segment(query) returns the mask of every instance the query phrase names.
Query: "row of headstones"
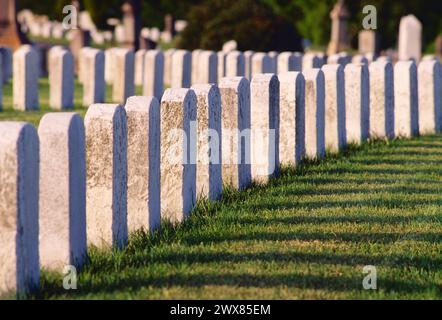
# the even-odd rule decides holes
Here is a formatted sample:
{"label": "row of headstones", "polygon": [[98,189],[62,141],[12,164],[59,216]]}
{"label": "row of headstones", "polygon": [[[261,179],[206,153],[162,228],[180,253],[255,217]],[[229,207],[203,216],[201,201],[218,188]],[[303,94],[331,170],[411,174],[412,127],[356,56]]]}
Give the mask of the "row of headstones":
{"label": "row of headstones", "polygon": [[[106,83],[112,85],[112,102],[123,103],[129,97],[135,94],[135,85],[142,85],[144,96],[154,96],[161,99],[165,87],[180,88],[189,88],[192,84],[205,83],[217,83],[222,77],[243,76],[250,80],[254,75],[262,73],[273,73],[278,74],[290,71],[299,71],[322,67],[328,59],[323,55],[311,53],[305,54],[286,52],[257,53],[250,51],[243,52],[236,51],[215,53],[211,51],[196,50],[192,52],[172,49],[165,52],[154,50],[140,50],[135,53],[130,49],[114,48],[104,51],[87,47],[81,50],[78,63],[79,80],[83,85],[83,105],[87,106],[94,103],[101,103],[105,101]],[[26,45],[15,51],[13,60],[11,52],[6,50],[4,56],[10,57],[3,62],[0,58],[0,64],[4,70],[4,80],[8,80],[9,76],[13,73],[13,105],[15,110],[34,110],[39,108],[38,72],[39,66],[39,54],[32,46]],[[72,54],[61,46],[54,46],[48,53],[48,64],[50,91],[49,106],[56,110],[72,108],[74,104],[74,91],[75,63]],[[330,63],[346,64],[352,62],[369,63],[366,57],[360,55],[353,57],[345,53],[328,57]],[[3,103],[0,98],[0,108]]]}
{"label": "row of headstones", "polygon": [[359,144],[371,137],[376,138],[410,137],[418,134],[440,132],[442,122],[442,67],[436,59],[420,62],[419,69],[412,61],[398,62],[394,68],[390,62],[380,61],[370,64],[349,64],[344,68],[336,63],[302,72],[255,75],[250,83],[245,77],[226,77],[216,84],[195,85],[190,89],[167,89],[160,102],[154,97],[130,97],[124,107],[116,104],[95,104],[89,107],[84,121],[74,113],[49,113],[41,120],[38,132],[29,124],[17,122],[0,122],[0,255],[2,263],[0,270],[0,291],[11,290],[26,292],[39,286],[39,266],[58,270],[65,265],[82,266],[87,256],[87,245],[125,247],[129,232],[140,229],[153,230],[159,227],[161,217],[176,223],[183,220],[192,210],[198,197],[207,197],[212,200],[220,199],[223,185],[230,185],[239,190],[246,188],[252,181],[265,182],[272,176],[278,175],[280,164],[296,165],[305,158],[323,158],[327,149],[335,153],[350,143]]}

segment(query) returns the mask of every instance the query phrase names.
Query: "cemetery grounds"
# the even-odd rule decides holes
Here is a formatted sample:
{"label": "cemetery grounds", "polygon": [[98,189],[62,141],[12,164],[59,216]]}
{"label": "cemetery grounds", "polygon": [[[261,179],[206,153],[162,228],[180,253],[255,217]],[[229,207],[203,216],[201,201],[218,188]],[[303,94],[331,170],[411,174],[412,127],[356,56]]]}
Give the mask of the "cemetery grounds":
{"label": "cemetery grounds", "polygon": [[[121,251],[90,249],[90,261],[80,273],[77,290],[64,291],[62,284],[63,275],[43,271],[41,290],[34,298],[57,299],[282,299],[442,299],[442,136],[426,136],[407,140],[372,141],[359,147],[351,146],[339,155],[328,155],[324,160],[306,163],[295,169],[285,167],[280,178],[272,180],[267,186],[254,186],[240,193],[226,189],[222,201],[218,203],[200,202],[190,217],[181,225],[174,227],[166,224],[161,231],[151,235],[141,232],[131,235],[129,246]],[[0,120],[28,121],[37,126],[42,115],[50,110],[48,106],[49,87],[47,79],[40,79],[40,111],[21,112],[12,110],[12,86],[10,81],[4,88],[4,110],[0,112]],[[368,265],[376,266],[377,275],[377,290],[365,290],[362,284],[364,277],[363,268]],[[84,116],[86,109],[81,107],[82,87],[77,83],[75,89],[75,111]],[[107,97],[110,102],[111,89],[107,86]]]}

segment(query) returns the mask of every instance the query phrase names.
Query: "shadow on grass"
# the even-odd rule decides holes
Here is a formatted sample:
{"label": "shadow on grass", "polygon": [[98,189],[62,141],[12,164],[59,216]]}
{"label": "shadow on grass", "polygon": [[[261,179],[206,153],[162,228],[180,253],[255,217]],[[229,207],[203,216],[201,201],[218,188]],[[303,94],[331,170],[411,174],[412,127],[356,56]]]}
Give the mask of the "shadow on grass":
{"label": "shadow on grass", "polygon": [[[351,146],[340,155],[329,155],[322,161],[308,160],[296,168],[284,168],[279,179],[271,179],[267,185],[253,185],[240,193],[225,187],[222,201],[215,203],[204,200],[200,201],[189,218],[184,223],[174,226],[164,220],[161,230],[149,235],[141,231],[131,235],[129,246],[121,251],[99,250],[94,248],[90,249],[90,262],[84,268],[80,276],[81,291],[69,293],[69,297],[98,293],[110,293],[120,290],[138,290],[145,287],[166,288],[171,286],[198,287],[209,285],[229,285],[239,287],[249,287],[268,288],[277,286],[344,291],[360,289],[362,277],[324,275],[296,274],[296,270],[289,274],[278,273],[259,275],[248,273],[233,274],[229,273],[214,274],[206,273],[187,274],[179,271],[181,266],[203,263],[286,262],[300,262],[321,264],[354,266],[371,264],[394,267],[412,267],[430,272],[439,271],[442,267],[442,259],[435,257],[382,254],[371,256],[356,253],[352,254],[335,253],[279,252],[238,253],[221,251],[215,252],[178,252],[177,247],[205,244],[215,245],[222,242],[241,241],[338,241],[342,242],[391,244],[410,240],[439,244],[442,240],[438,232],[383,232],[336,232],[332,233],[320,232],[232,232],[204,233],[205,229],[212,223],[219,223],[229,231],[228,223],[244,226],[259,226],[280,223],[284,224],[367,223],[398,225],[415,221],[440,224],[440,217],[415,215],[383,216],[372,216],[368,214],[353,216],[308,217],[304,216],[278,217],[251,217],[239,214],[235,217],[217,215],[220,211],[242,207],[251,212],[266,210],[272,211],[303,208],[311,209],[361,207],[408,208],[421,205],[442,205],[442,199],[424,201],[396,198],[374,197],[370,190],[365,190],[369,198],[360,200],[324,200],[296,202],[292,201],[276,201],[272,203],[247,203],[252,197],[264,194],[268,196],[277,195],[311,196],[332,195],[363,194],[364,189],[357,184],[368,183],[392,184],[401,181],[407,182],[407,178],[402,176],[398,179],[383,176],[399,174],[412,177],[417,171],[398,169],[377,170],[368,167],[379,163],[367,163],[367,170],[341,169],[332,167],[340,165],[340,161],[353,161],[356,153],[369,153],[373,146],[383,146],[391,143],[395,146],[404,145],[403,139],[394,142],[372,141],[360,147]],[[61,285],[61,274],[43,272],[41,291],[33,297],[40,298],[63,296],[67,294]],[[381,280],[386,291],[409,293],[428,290],[428,283],[402,280],[390,280],[386,278]],[[356,188],[347,187],[340,190],[317,190],[316,185],[341,183],[346,180],[338,177],[344,173],[359,174],[363,172],[375,176],[374,180],[363,178],[352,180]],[[437,194],[437,188],[401,186],[380,187],[381,192],[397,194]],[[277,190],[298,183],[310,183],[305,190]],[[163,245],[173,245],[173,252],[158,250]],[[153,265],[165,265],[164,269],[152,271]],[[320,170],[336,176],[314,175]],[[415,179],[415,181],[438,182],[430,179]],[[402,166],[410,162],[405,160],[394,165]],[[330,165],[332,168],[318,168],[317,165]],[[423,170],[423,174],[438,173],[430,170]]]}
{"label": "shadow on grass", "polygon": [[[159,275],[153,276],[149,275],[133,271],[120,275],[111,282],[100,282],[88,281],[82,285],[82,291],[92,294],[97,294],[110,293],[121,290],[130,291],[135,291],[146,287],[155,288],[185,287],[194,288],[206,286],[227,286],[251,288],[269,288],[281,286],[289,288],[309,289],[341,291],[341,292],[358,290],[362,290],[362,275],[352,276],[333,275],[325,276],[306,274],[297,274],[294,272],[290,274],[284,274],[260,275],[255,275],[247,273],[233,274],[229,273],[211,274],[202,273],[192,274],[183,274]],[[411,292],[416,293],[423,292],[433,289],[440,292],[440,288],[435,285],[429,286],[426,284],[403,280],[393,280],[386,278],[378,277],[378,283],[381,284],[384,292],[389,292],[402,293],[406,294]],[[81,292],[76,291],[71,291],[68,293],[59,286],[54,286],[51,284],[45,284],[47,289],[58,295],[68,298],[73,298]]]}

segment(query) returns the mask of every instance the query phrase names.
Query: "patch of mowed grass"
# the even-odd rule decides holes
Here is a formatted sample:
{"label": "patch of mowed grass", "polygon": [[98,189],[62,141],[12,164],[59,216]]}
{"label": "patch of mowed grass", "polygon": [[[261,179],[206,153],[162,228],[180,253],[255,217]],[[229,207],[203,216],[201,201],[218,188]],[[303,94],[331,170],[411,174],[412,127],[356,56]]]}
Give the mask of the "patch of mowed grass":
{"label": "patch of mowed grass", "polygon": [[[39,78],[39,110],[31,111],[17,111],[13,109],[13,95],[12,80],[3,85],[3,107],[0,111],[0,121],[23,121],[32,123],[36,128],[44,114],[51,112],[60,112],[60,110],[52,110],[49,105],[49,99],[50,95],[49,82],[48,78]],[[83,86],[76,79],[74,90],[74,108],[69,110],[63,110],[63,112],[68,112],[72,111],[77,113],[84,117],[88,108],[83,106]],[[112,103],[112,86],[106,84],[106,103]],[[142,88],[138,85],[135,89],[135,93],[138,95],[142,95]]]}
{"label": "patch of mowed grass", "polygon": [[[372,142],[359,147],[351,147],[340,155],[328,156],[324,161],[310,161],[295,169],[286,167],[279,178],[271,180],[268,185],[256,185],[240,193],[226,189],[222,201],[217,203],[200,202],[192,214],[183,224],[175,226],[165,223],[162,230],[151,235],[141,232],[131,235],[129,246],[121,251],[90,249],[90,261],[79,274],[78,290],[63,290],[61,274],[43,272],[40,292],[34,298],[51,299],[295,299],[442,299],[442,136],[430,136],[408,140],[382,141]],[[363,290],[363,268],[366,264],[377,267],[377,290]]]}

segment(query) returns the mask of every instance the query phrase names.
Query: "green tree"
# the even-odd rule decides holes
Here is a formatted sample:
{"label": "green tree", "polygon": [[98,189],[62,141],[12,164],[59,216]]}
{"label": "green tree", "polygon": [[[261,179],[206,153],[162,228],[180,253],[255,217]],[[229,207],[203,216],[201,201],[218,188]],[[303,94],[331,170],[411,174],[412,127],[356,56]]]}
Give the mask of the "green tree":
{"label": "green tree", "polygon": [[292,24],[287,21],[282,17],[275,14],[271,7],[265,4],[261,1],[253,0],[208,0],[203,3],[192,8],[188,15],[188,26],[181,36],[178,45],[183,48],[190,50],[200,48],[214,50],[219,50],[226,41],[233,39],[237,41],[240,50],[246,50],[265,51],[274,50],[283,51],[287,50],[296,51],[302,50],[300,38]]}

